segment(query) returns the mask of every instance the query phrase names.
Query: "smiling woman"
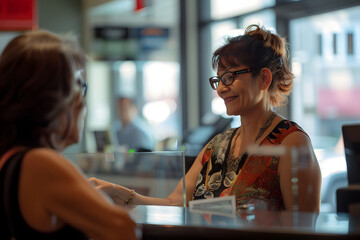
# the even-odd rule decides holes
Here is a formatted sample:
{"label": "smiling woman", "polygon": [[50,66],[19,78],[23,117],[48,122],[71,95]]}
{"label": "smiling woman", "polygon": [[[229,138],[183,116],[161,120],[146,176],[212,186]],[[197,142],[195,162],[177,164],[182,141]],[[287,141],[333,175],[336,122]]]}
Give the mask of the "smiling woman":
{"label": "smiling woman", "polygon": [[[235,195],[238,209],[250,204],[257,208],[273,210],[293,210],[295,199],[300,211],[319,211],[320,203],[320,191],[321,179],[319,167],[308,135],[295,123],[286,119],[275,113],[274,108],[285,103],[288,95],[291,91],[293,76],[289,69],[286,42],[277,35],[273,34],[269,31],[256,25],[251,25],[246,29],[245,34],[228,39],[227,43],[215,51],[213,57],[213,66],[217,71],[218,75],[209,79],[211,86],[224,101],[229,115],[239,116],[242,126],[227,131],[216,136],[203,148],[185,177],[186,201],[193,200]],[[136,193],[132,194],[131,190],[118,185],[114,189],[112,184],[95,178],[90,180],[120,203],[124,203],[130,196],[133,204],[149,204],[182,205],[183,184],[181,180],[171,195],[164,199],[146,197]],[[307,153],[306,166],[297,176],[299,189],[306,193],[294,197],[291,182],[294,176],[292,169],[292,158],[289,154],[282,156],[259,156],[247,152],[248,147],[255,145],[260,146],[265,145],[269,146],[280,145],[287,149],[301,146]]]}

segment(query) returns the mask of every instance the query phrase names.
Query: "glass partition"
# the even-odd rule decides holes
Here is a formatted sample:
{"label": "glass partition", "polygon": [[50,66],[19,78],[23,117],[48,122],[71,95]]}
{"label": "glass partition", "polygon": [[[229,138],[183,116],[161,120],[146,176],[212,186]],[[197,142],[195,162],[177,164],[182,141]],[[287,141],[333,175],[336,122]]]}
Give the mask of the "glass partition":
{"label": "glass partition", "polygon": [[[67,153],[63,155],[70,160],[82,170],[87,177],[94,177],[124,186],[128,188],[132,189],[141,194],[152,197],[165,198],[175,189],[180,180],[183,181],[183,186],[185,186],[185,170],[184,153],[180,151],[164,151],[162,152],[140,152],[130,153],[126,152],[106,153]],[[183,199],[184,204],[186,203],[185,198],[185,192],[184,190]]]}

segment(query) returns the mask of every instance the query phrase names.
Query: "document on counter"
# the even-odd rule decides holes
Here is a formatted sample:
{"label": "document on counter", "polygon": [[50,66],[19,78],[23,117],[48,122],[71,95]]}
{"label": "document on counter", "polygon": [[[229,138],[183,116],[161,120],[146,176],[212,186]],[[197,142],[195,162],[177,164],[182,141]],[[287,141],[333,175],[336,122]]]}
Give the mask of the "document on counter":
{"label": "document on counter", "polygon": [[233,194],[232,196],[222,197],[213,198],[209,199],[205,199],[189,201],[189,209],[191,212],[208,213],[227,216],[231,216],[236,212],[235,197]]}

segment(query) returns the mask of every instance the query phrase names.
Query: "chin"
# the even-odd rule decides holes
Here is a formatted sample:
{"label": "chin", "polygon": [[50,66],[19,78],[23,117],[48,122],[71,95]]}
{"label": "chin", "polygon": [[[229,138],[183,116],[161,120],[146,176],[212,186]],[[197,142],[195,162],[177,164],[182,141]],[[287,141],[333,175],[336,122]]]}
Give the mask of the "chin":
{"label": "chin", "polygon": [[236,116],[241,115],[237,112],[233,111],[231,111],[227,109],[226,114],[230,116]]}

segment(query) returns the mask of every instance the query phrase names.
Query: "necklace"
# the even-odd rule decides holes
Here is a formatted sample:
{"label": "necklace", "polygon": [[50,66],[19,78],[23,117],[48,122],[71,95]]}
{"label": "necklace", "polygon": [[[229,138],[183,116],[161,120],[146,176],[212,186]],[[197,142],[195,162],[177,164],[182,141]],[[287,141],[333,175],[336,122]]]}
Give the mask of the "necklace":
{"label": "necklace", "polygon": [[239,137],[241,132],[241,128],[238,128],[237,131],[236,136],[233,137],[234,141],[233,139],[234,143],[232,145],[231,143],[230,153],[232,157],[235,149],[236,143]]}
{"label": "necklace", "polygon": [[[243,153],[238,156],[234,156],[235,149],[236,143],[239,137],[240,137],[241,129],[242,128],[239,128],[235,131],[238,131],[234,134],[232,142],[233,141],[235,143],[231,144],[229,151],[226,153],[230,155],[226,155],[233,160],[229,162],[238,162],[235,160],[239,160],[245,154]],[[259,139],[270,126],[272,123],[272,122],[276,116],[276,112],[272,112],[268,118],[266,120],[264,124],[259,130],[259,132],[255,139],[255,142]]]}
{"label": "necklace", "polygon": [[259,139],[270,126],[271,125],[274,118],[276,117],[276,113],[274,112],[272,112],[265,122],[263,126],[259,129],[259,132],[256,138],[255,137],[255,142]]}
{"label": "necklace", "polygon": [[[241,154],[238,156],[234,156],[235,147],[237,140],[239,137],[241,132],[241,128],[238,128],[236,134],[235,132],[232,138],[234,142],[234,143],[229,146],[227,151],[225,155],[225,159],[227,159],[227,171],[234,171],[238,172],[242,167],[247,159],[248,155],[246,152]],[[259,132],[255,140],[255,142],[259,139],[270,126],[277,115],[275,112],[272,112],[268,118],[266,120],[264,124],[259,130]]]}
{"label": "necklace", "polygon": [[242,153],[240,156],[234,156],[234,154],[236,143],[239,137],[241,132],[241,128],[239,128],[235,131],[237,131],[232,138],[233,144],[230,143],[230,145],[226,154],[226,159],[229,159],[230,161],[230,163],[232,163],[236,162],[237,159],[241,157]]}
{"label": "necklace", "polygon": [[226,153],[227,165],[227,172],[236,171],[237,167],[238,167],[238,163],[243,156],[245,154],[240,154],[239,156],[235,156],[234,153],[236,144],[241,132],[241,128],[238,128],[236,133],[234,134],[233,139],[234,143],[232,145],[231,143],[230,150]]}

